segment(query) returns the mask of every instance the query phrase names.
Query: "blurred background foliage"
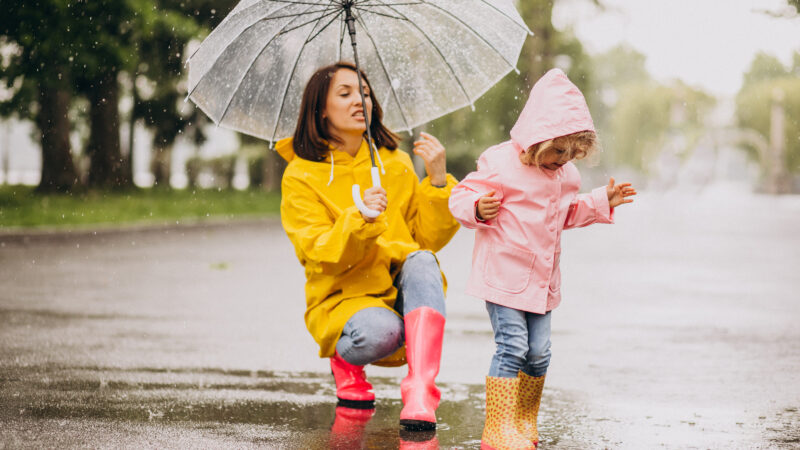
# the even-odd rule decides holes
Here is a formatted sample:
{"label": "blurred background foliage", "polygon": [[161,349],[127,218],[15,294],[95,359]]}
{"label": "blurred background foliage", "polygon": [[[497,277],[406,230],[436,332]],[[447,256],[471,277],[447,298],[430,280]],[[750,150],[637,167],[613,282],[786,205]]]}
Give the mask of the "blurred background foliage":
{"label": "blurred background foliage", "polygon": [[[771,136],[771,127],[772,109],[776,102],[780,104],[787,120],[784,120],[784,132],[781,137],[783,149],[783,165],[791,173],[796,174],[800,173],[800,124],[798,120],[800,116],[800,53],[796,53],[791,67],[784,66],[776,57],[765,54],[758,54],[745,76],[743,86],[736,98],[736,112],[738,125],[743,128],[754,130],[764,136]],[[760,160],[762,156],[754,145],[749,144],[745,146],[754,160]]]}
{"label": "blurred background foliage", "polygon": [[[240,149],[236,154],[211,158],[193,157],[182,167],[170,167],[172,148],[180,140],[198,148],[205,140],[209,123],[204,114],[186,101],[186,75],[183,65],[189,53],[235,6],[236,0],[33,0],[11,3],[0,18],[0,115],[32,122],[42,155],[41,180],[35,192],[54,193],[135,189],[131,151],[135,136],[147,136],[150,149],[150,169],[154,187],[169,189],[172,171],[185,171],[190,187],[232,188],[236,171],[245,173],[251,187],[278,191],[284,163],[264,142],[239,134]],[[657,81],[647,72],[645,56],[630,47],[620,46],[598,55],[589,55],[571,29],[556,29],[552,24],[553,9],[559,0],[524,0],[516,4],[534,35],[527,40],[518,63],[519,75],[512,72],[475,103],[475,111],[465,108],[418,128],[435,134],[448,148],[448,169],[459,178],[474,170],[476,157],[489,146],[506,140],[534,82],[551,67],[561,67],[586,95],[605,151],[596,161],[597,172],[625,169],[645,180],[659,169],[654,163],[667,148],[680,160],[691,158],[695,147],[709,133],[708,118],[720,104],[709,94],[680,82]],[[787,118],[783,132],[782,171],[795,174],[800,173],[800,132],[796,118],[800,116],[800,53],[789,68],[773,56],[762,54],[755,58],[735,103],[736,126],[770,140],[773,109],[778,97]],[[770,162],[753,143],[742,144],[767,174]],[[128,133],[123,143],[122,128],[144,128],[148,133]],[[585,0],[587,7],[603,8],[603,0]],[[800,0],[787,0],[787,5],[798,9]],[[410,137],[405,135],[404,149],[410,149]],[[77,147],[70,135],[80,135]]]}

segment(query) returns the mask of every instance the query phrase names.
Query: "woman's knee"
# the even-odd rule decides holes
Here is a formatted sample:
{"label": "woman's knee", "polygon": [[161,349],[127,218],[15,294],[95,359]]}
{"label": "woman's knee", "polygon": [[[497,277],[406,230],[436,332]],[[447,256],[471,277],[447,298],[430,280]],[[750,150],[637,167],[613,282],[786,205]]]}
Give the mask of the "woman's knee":
{"label": "woman's knee", "polygon": [[446,315],[443,285],[443,281],[440,268],[437,260],[433,253],[427,250],[420,250],[411,253],[407,256],[401,271],[398,287],[402,292],[403,303],[402,308],[404,315],[420,307],[426,306],[435,309],[442,315]]}
{"label": "woman's knee", "polygon": [[439,271],[438,261],[432,251],[426,250],[417,250],[407,255],[404,265],[405,270],[417,271],[418,270],[425,271],[434,270],[437,274]]}
{"label": "woman's knee", "polygon": [[382,359],[390,355],[400,348],[404,341],[403,330],[403,320],[391,311],[384,308],[375,307],[361,310],[350,319],[356,321],[350,326],[346,327],[348,333],[339,340],[347,344],[345,349],[339,349],[340,345],[336,345],[342,357],[352,364],[363,365]]}

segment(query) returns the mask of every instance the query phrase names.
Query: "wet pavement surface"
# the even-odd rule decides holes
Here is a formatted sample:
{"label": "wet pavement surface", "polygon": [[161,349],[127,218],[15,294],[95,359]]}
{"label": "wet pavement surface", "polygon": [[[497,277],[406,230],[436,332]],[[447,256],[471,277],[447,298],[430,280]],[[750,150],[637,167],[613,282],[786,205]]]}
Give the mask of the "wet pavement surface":
{"label": "wet pavement surface", "polygon": [[[447,325],[439,383],[443,394],[436,434],[401,433],[397,420],[401,408],[399,384],[406,368],[366,368],[378,396],[375,411],[336,409],[333,377],[304,326],[303,272],[277,220],[197,226],[49,233],[0,232],[0,448],[127,447],[162,448],[479,448],[484,416],[483,381],[493,349],[492,331],[481,301],[463,295],[471,254],[473,233],[463,229],[438,256],[449,281]],[[633,206],[618,209],[616,225],[566,231],[562,242],[563,302],[553,315],[553,355],[540,412],[541,449],[652,448],[800,448],[800,198],[710,194],[698,196],[641,196]]]}

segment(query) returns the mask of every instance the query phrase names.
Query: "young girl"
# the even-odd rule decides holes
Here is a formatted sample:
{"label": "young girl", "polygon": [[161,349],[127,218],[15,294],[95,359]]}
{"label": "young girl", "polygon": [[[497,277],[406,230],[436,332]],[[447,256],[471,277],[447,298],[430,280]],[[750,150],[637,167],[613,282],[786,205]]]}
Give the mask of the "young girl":
{"label": "young girl", "polygon": [[585,226],[595,223],[613,223],[613,207],[634,201],[628,197],[637,194],[629,183],[615,185],[613,177],[608,185],[595,189],[589,194],[579,194],[580,178],[577,168],[569,161],[585,157],[598,146],[593,123],[583,95],[561,70],[552,69],[534,85],[529,99],[511,133],[511,140],[489,148],[479,158],[477,171],[470,174],[453,189],[449,202],[451,213],[463,226],[476,229],[472,269],[465,292],[485,300],[497,346],[486,381],[486,421],[482,439],[482,449],[518,449],[535,448],[538,444],[537,417],[544,380],[550,358],[550,312],[560,304],[560,242],[562,229]]}

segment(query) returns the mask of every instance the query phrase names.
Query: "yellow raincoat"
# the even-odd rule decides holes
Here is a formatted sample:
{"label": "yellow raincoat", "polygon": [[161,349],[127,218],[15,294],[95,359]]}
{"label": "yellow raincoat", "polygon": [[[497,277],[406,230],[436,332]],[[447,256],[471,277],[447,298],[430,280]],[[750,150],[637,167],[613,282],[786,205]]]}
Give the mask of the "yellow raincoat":
{"label": "yellow raincoat", "polygon": [[[373,224],[365,222],[353,202],[351,191],[353,184],[360,184],[363,190],[371,186],[369,153],[365,141],[354,158],[345,152],[332,149],[324,162],[315,162],[295,157],[291,138],[278,142],[276,149],[289,163],[282,178],[281,221],[308,279],[305,288],[307,306],[305,317],[307,328],[320,347],[319,357],[332,357],[344,326],[353,314],[367,307],[382,307],[392,310],[397,292],[392,282],[409,253],[422,249],[438,252],[452,238],[459,226],[448,210],[449,194],[458,181],[448,173],[446,187],[438,188],[431,185],[427,177],[420,182],[408,154],[400,149],[392,151],[382,148],[378,151],[386,172],[381,175],[381,184],[387,193],[388,207]],[[405,353],[402,349],[375,364],[392,366],[405,364]]]}

